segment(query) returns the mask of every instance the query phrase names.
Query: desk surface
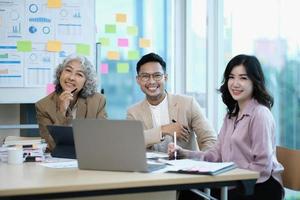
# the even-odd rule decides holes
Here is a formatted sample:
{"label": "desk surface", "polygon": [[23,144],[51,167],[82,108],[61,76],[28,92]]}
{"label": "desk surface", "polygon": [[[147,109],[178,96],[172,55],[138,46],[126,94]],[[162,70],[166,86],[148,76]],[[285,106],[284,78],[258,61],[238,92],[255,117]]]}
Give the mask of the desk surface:
{"label": "desk surface", "polygon": [[67,193],[87,191],[97,191],[118,190],[134,188],[139,188],[171,186],[183,186],[188,184],[217,183],[245,180],[255,181],[258,177],[258,173],[246,170],[236,169],[216,176],[196,175],[175,174],[169,173],[150,173],[97,171],[80,170],[76,168],[60,169],[47,168],[36,163],[25,163],[21,165],[10,165],[0,162],[0,197],[24,195],[35,195],[61,193]]}

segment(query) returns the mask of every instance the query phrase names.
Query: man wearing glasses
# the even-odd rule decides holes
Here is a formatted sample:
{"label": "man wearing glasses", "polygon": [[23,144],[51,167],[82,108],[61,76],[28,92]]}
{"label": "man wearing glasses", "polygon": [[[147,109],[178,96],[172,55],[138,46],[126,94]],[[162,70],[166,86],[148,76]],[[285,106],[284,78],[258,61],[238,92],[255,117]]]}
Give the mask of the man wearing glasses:
{"label": "man wearing glasses", "polygon": [[166,63],[160,56],[154,53],[150,53],[145,55],[138,61],[136,69],[137,73],[136,79],[141,89],[146,96],[146,99],[130,107],[127,111],[127,119],[139,120],[143,122],[145,139],[148,149],[167,153],[168,144],[173,141],[174,132],[176,132],[177,140],[177,144],[184,148],[192,150],[205,150],[212,146],[216,142],[215,132],[201,111],[200,107],[194,98],[186,96],[167,93],[165,86],[168,77],[166,73]]}

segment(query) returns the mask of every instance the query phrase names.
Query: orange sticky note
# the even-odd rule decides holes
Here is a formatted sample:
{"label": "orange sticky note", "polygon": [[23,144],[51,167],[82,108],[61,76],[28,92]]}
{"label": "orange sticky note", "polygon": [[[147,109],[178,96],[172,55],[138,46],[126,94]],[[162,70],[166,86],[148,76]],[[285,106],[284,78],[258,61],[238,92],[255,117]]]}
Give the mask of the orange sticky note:
{"label": "orange sticky note", "polygon": [[107,54],[107,58],[110,60],[119,60],[120,59],[120,55],[119,52],[115,51],[108,51]]}
{"label": "orange sticky note", "polygon": [[62,3],[61,0],[48,0],[48,4],[47,2],[48,8],[61,8],[62,7]]}
{"label": "orange sticky note", "polygon": [[48,41],[47,46],[47,51],[56,52],[62,51],[61,50],[62,45],[60,41]]}
{"label": "orange sticky note", "polygon": [[139,47],[142,48],[146,48],[150,47],[150,41],[151,40],[142,38],[140,39],[139,40]]}
{"label": "orange sticky note", "polygon": [[127,15],[122,13],[117,13],[116,16],[116,22],[120,22],[123,23],[127,21]]}

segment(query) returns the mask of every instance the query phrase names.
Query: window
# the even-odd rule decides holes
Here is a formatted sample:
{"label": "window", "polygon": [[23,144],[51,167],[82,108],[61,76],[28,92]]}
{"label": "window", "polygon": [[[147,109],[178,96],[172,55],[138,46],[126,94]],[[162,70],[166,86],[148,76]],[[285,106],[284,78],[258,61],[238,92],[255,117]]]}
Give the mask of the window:
{"label": "window", "polygon": [[[233,56],[243,53],[256,55],[261,62],[266,78],[268,88],[275,100],[272,110],[276,122],[277,138],[277,143],[295,149],[300,149],[300,82],[300,30],[297,26],[300,15],[299,9],[300,1],[288,0],[281,1],[267,0],[263,1],[257,0],[246,1],[232,0],[224,0],[224,13],[225,17],[224,21],[225,37],[225,61],[227,62]],[[288,196],[287,199],[292,199]],[[297,196],[299,199],[299,192]]]}
{"label": "window", "polygon": [[186,93],[195,97],[202,107],[205,108],[207,103],[206,94],[207,70],[206,72],[207,62],[207,54],[206,50],[207,38],[207,26],[206,28],[207,9],[206,0],[192,0],[187,2],[187,7],[186,16],[187,14],[186,23],[186,67]]}
{"label": "window", "polygon": [[171,2],[166,0],[113,0],[115,1],[96,0],[96,10],[97,42],[99,42],[97,56],[97,68],[100,73],[101,86],[107,99],[107,111],[109,114],[109,118],[120,119],[125,118],[126,111],[127,107],[144,98],[144,96],[140,90],[136,82],[136,63],[145,53],[154,52],[162,56],[167,62],[167,70],[169,71],[171,66],[168,65],[170,63],[168,53],[170,50],[168,47],[170,36],[171,28],[169,28],[171,11]]}

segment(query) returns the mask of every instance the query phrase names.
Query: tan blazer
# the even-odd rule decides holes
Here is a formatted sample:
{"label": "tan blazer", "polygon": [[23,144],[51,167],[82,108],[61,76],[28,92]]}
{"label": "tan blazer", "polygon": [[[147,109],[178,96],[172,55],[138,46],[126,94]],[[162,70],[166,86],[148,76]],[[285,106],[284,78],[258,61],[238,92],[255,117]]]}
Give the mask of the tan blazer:
{"label": "tan blazer", "polygon": [[[171,124],[173,119],[182,124],[188,127],[191,132],[190,138],[188,142],[182,141],[178,141],[178,143],[181,147],[186,148],[192,150],[205,150],[212,146],[216,141],[216,136],[214,131],[212,127],[206,118],[202,113],[199,105],[193,97],[185,96],[181,95],[177,95],[167,94],[168,101],[168,105],[169,119]],[[173,138],[170,136],[166,136],[164,140],[161,143],[161,127],[153,128],[153,122],[150,108],[148,103],[146,99],[130,107],[127,111],[127,119],[139,120],[143,122],[145,139],[146,145],[154,150],[165,152],[167,152],[167,147],[168,143],[172,142]]]}
{"label": "tan blazer", "polygon": [[[37,116],[37,120],[39,127],[41,137],[45,139],[48,144],[49,151],[51,151],[55,148],[55,143],[53,139],[49,133],[46,126],[51,124],[62,125],[67,125],[71,123],[72,119],[71,117],[67,117],[62,114],[58,109],[58,94],[54,92],[40,100],[35,104]],[[86,98],[78,98],[77,105],[76,118],[95,118],[99,119],[103,118],[103,119],[107,118],[107,114],[105,109],[106,101],[105,97],[98,93],[97,93],[92,96]]]}

